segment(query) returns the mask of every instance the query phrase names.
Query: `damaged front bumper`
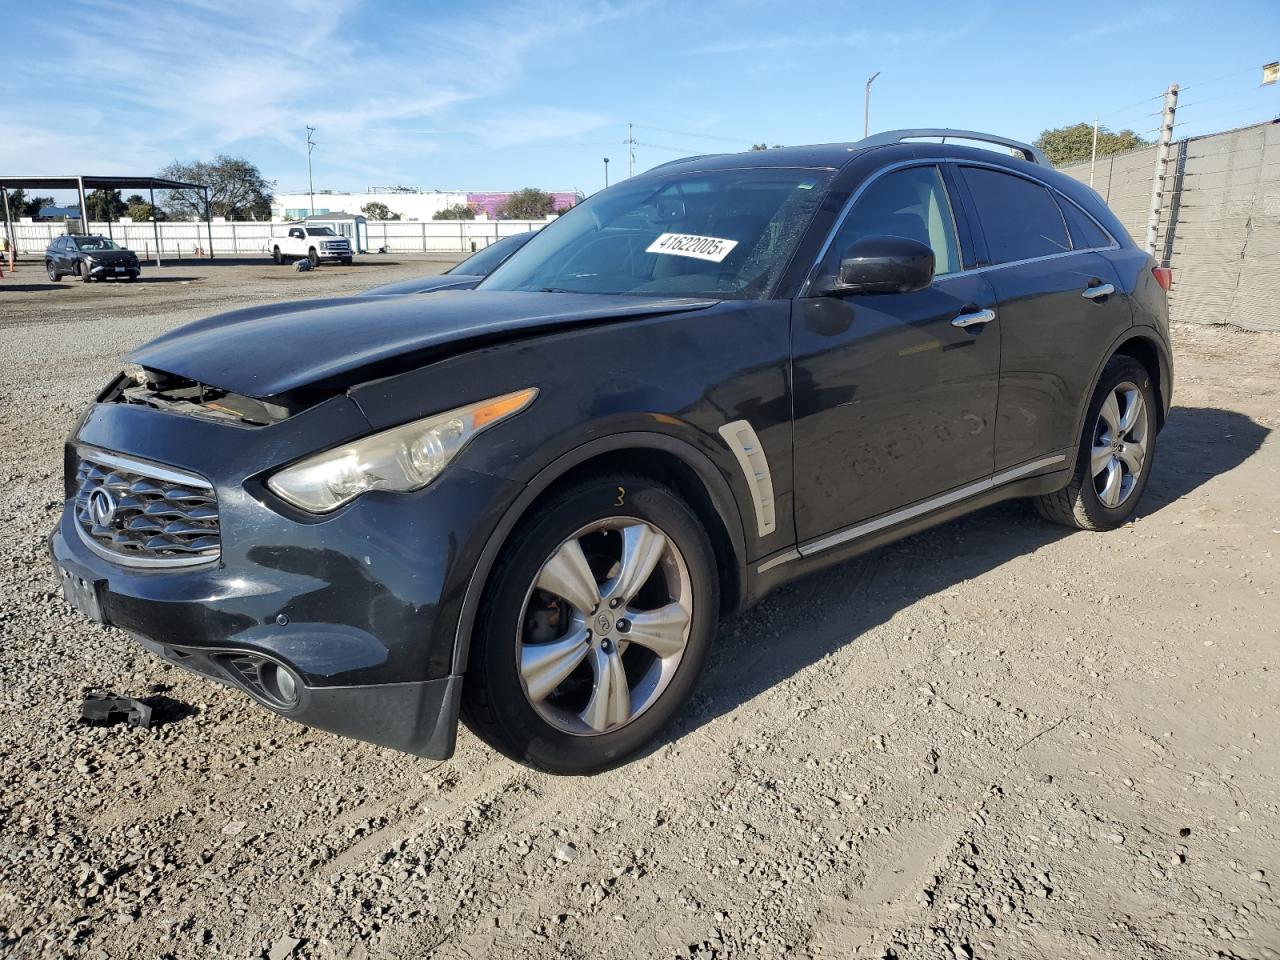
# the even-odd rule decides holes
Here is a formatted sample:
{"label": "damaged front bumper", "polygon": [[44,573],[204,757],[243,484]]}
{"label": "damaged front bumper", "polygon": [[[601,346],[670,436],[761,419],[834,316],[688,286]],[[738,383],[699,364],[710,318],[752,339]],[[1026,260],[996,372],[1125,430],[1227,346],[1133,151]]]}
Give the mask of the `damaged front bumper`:
{"label": "damaged front bumper", "polygon": [[[340,396],[279,423],[261,427],[232,426],[129,404],[100,403],[92,407],[67,449],[68,501],[48,544],[67,599],[89,616],[128,633],[147,649],[173,663],[243,691],[270,710],[312,726],[419,755],[443,759],[453,752],[461,684],[454,662],[455,631],[465,589],[485,540],[520,485],[453,466],[425,489],[406,494],[367,494],[324,518],[300,514],[274,498],[262,482],[272,470],[301,456],[368,432],[368,423],[351,400]],[[139,566],[104,555],[87,535],[77,511],[75,481],[80,452],[85,447],[118,453],[208,479],[217,496],[220,553],[207,563],[170,568]]]}

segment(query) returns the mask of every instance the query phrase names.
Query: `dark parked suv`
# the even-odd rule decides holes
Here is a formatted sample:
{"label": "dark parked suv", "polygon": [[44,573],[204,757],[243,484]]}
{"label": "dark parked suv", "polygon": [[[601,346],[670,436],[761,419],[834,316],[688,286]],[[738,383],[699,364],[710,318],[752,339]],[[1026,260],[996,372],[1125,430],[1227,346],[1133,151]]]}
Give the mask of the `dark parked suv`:
{"label": "dark parked suv", "polygon": [[[652,742],[693,690],[722,614],[750,604],[784,581],[1001,499],[1030,496],[1048,519],[1088,530],[1110,530],[1132,517],[1149,476],[1173,386],[1165,291],[1169,275],[1139,250],[1094,191],[1053,170],[1032,147],[976,133],[919,129],[879,135],[861,142],[683,159],[614,185],[547,226],[472,291],[405,297],[316,300],[235,311],[171,331],[139,349],[83,416],[66,446],[66,506],[50,545],[68,599],[89,616],[126,631],[163,658],[243,690],[266,707],[307,724],[434,758],[451,756],[459,716],[500,751],[553,772],[587,772],[613,764]],[[937,141],[942,135],[994,142],[1019,155]]]}
{"label": "dark parked suv", "polygon": [[139,260],[134,252],[118,245],[111,239],[97,235],[65,235],[54,240],[46,250],[44,258],[48,277],[52,281],[59,281],[63,275],[73,275],[84,281],[112,278],[133,281],[137,279],[141,272]]}

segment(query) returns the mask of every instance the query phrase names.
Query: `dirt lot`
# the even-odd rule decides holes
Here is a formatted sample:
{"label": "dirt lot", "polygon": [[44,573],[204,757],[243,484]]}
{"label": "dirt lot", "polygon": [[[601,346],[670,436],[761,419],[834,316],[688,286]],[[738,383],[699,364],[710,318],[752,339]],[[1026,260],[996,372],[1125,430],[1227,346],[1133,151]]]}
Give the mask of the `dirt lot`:
{"label": "dirt lot", "polygon": [[[264,300],[352,291],[444,265],[372,259],[302,275],[266,264],[175,265],[122,287],[40,283],[36,266],[0,282],[0,951],[22,957],[513,957],[632,958],[642,956],[1280,958],[1280,661],[1280,441],[1280,338],[1211,329],[1178,332],[1178,396],[1139,520],[1109,535],[1071,534],[1043,523],[1022,503],[995,507],[789,587],[724,627],[700,693],[661,747],[625,767],[591,779],[555,779],[507,762],[464,732],[455,759],[438,765],[299,727],[253,706],[244,696],[162,665],[119,633],[86,624],[57,597],[42,541],[60,508],[60,445],[79,411],[132,345],[192,317]],[[80,692],[89,685],[152,699],[166,722],[149,732],[76,725]]]}

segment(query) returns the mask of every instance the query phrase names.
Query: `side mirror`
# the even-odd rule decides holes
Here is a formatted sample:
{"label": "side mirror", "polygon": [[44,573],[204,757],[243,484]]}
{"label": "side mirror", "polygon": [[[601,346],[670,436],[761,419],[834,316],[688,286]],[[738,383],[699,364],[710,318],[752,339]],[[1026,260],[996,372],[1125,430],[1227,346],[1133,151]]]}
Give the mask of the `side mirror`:
{"label": "side mirror", "polygon": [[904,293],[925,289],[932,283],[935,266],[934,252],[927,246],[915,240],[890,235],[873,235],[859,239],[844,251],[836,279],[821,293],[828,296],[841,296],[859,294]]}

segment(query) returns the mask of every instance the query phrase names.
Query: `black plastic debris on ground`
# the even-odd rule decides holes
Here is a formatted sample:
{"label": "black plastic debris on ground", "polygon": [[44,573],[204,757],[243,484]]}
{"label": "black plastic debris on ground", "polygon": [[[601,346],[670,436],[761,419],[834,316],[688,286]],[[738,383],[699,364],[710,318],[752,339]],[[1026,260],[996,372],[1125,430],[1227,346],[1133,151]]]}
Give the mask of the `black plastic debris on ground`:
{"label": "black plastic debris on ground", "polygon": [[144,729],[150,729],[152,725],[152,707],[142,701],[102,691],[90,691],[85,693],[81,708],[81,721],[96,725],[110,725],[123,723]]}

